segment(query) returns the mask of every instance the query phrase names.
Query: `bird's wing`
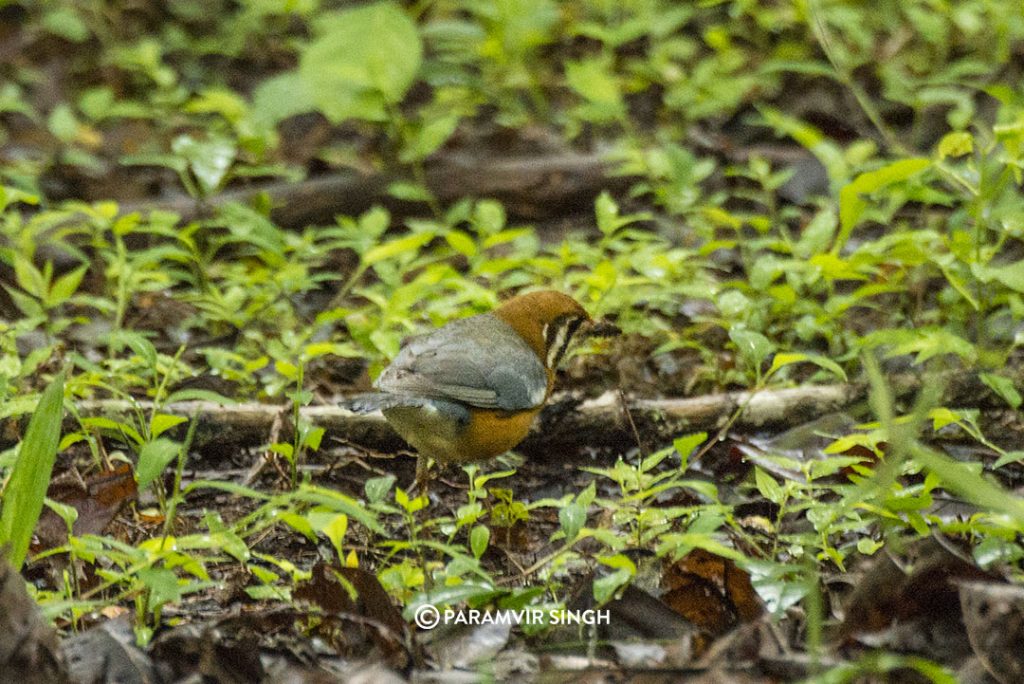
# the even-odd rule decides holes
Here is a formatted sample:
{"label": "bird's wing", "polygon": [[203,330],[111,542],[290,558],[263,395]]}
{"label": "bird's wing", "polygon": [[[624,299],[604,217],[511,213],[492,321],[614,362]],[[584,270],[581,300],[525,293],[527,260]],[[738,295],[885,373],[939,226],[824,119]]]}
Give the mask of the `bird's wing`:
{"label": "bird's wing", "polygon": [[376,385],[383,392],[449,399],[477,407],[512,411],[529,409],[540,405],[546,397],[548,377],[542,362],[521,337],[505,322],[493,316],[485,314],[455,321],[435,331],[409,339],[394,360],[378,378]]}

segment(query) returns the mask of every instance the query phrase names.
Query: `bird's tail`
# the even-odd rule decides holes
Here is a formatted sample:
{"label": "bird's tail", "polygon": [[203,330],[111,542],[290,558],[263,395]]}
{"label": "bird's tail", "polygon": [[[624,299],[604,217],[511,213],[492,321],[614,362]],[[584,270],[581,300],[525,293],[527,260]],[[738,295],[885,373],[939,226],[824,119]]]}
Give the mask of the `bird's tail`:
{"label": "bird's tail", "polygon": [[356,395],[340,402],[341,408],[357,413],[363,414],[386,409],[401,407],[412,407],[423,406],[430,400],[426,398],[409,395],[401,395],[376,392]]}

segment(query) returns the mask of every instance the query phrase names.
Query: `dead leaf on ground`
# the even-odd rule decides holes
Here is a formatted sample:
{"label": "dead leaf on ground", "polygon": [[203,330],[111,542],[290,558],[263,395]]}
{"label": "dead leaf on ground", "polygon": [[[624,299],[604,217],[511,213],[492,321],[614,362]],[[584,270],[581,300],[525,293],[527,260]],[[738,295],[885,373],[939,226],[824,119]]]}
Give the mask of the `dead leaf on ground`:
{"label": "dead leaf on ground", "polygon": [[702,549],[695,549],[682,558],[665,568],[661,584],[665,592],[661,598],[672,609],[705,632],[715,636],[723,634],[739,624],[756,620],[763,612],[763,606],[751,582],[749,575],[730,560]]}
{"label": "dead leaf on ground", "polygon": [[322,635],[336,647],[340,655],[357,654],[362,656],[371,644],[377,647],[389,665],[402,670],[411,663],[411,638],[407,624],[374,574],[359,568],[336,567],[320,562],[314,566],[310,580],[297,587],[293,595],[296,600],[306,601],[341,619],[345,626],[331,635]]}
{"label": "dead leaf on ground", "polygon": [[1024,587],[1001,583],[976,581],[959,583],[959,593],[964,621],[970,643],[976,654],[990,674],[1003,684],[1024,682]]}
{"label": "dead leaf on ground", "polygon": [[928,538],[913,543],[899,559],[888,553],[880,554],[856,585],[846,605],[845,616],[836,634],[836,641],[840,643],[855,641],[865,645],[930,657],[944,664],[956,665],[971,654],[961,612],[957,580],[985,579],[989,576],[950,542]]}
{"label": "dead leaf on ground", "polygon": [[[122,462],[112,469],[81,478],[75,471],[70,471],[50,484],[47,493],[48,498],[58,503],[73,507],[78,514],[72,528],[74,535],[101,534],[126,504],[137,497],[137,487],[132,466]],[[34,554],[64,543],[67,539],[67,528],[65,523],[51,508],[45,508],[37,525],[36,536],[40,543],[32,547]]]}

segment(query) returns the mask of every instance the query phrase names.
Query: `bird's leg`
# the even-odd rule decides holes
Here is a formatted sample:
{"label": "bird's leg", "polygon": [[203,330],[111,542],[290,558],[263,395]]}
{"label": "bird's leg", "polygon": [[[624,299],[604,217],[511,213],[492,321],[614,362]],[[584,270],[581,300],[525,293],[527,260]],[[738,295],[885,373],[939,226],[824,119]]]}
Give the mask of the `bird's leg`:
{"label": "bird's leg", "polygon": [[417,460],[416,476],[414,486],[415,486],[417,495],[425,495],[429,496],[429,489],[430,471],[429,473],[430,459],[426,456],[418,453]]}

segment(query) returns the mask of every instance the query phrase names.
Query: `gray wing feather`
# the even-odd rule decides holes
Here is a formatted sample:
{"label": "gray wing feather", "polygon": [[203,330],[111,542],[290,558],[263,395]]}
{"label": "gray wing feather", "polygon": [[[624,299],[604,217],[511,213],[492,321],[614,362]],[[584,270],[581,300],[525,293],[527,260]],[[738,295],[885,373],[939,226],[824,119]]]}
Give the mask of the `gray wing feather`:
{"label": "gray wing feather", "polygon": [[[523,410],[538,406],[546,395],[547,373],[537,355],[508,324],[489,314],[454,321],[436,331],[409,339],[394,360],[378,378],[376,385],[382,392],[444,398],[483,408],[507,410]],[[502,349],[502,359],[495,358],[496,349]]]}

